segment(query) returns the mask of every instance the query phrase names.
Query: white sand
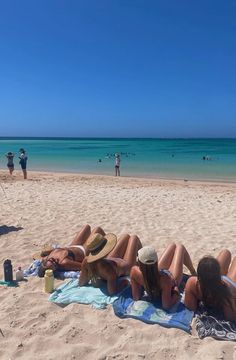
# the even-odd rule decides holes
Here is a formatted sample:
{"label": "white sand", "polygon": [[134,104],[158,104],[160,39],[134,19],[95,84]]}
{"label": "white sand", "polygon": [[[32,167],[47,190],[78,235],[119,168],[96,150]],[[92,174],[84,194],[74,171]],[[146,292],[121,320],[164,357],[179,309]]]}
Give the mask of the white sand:
{"label": "white sand", "polygon": [[[114,232],[118,235],[124,232],[136,233],[144,244],[153,244],[157,249],[159,254],[170,241],[181,241],[187,247],[196,265],[201,255],[210,254],[216,255],[221,248],[228,247],[236,256],[236,184],[221,184],[135,179],[66,174],[29,173],[29,180],[24,181],[20,172],[16,172],[12,181],[6,172],[1,171],[0,175],[1,187],[0,226],[22,227],[22,230],[9,232],[0,236],[1,245],[0,260],[2,264],[5,258],[11,258],[15,268],[20,265],[25,266],[31,263],[31,255],[46,242],[67,245],[84,223],[88,223],[92,226],[101,225],[106,232]],[[111,306],[104,310],[94,310],[90,306],[73,304],[63,309],[47,301],[47,295],[42,292],[42,280],[38,278],[29,278],[28,282],[21,283],[19,288],[7,288],[0,286],[1,317],[0,322],[0,358],[4,360],[15,359],[67,359],[193,359],[236,359],[236,344],[232,342],[221,342],[211,339],[199,340],[194,330],[192,336],[175,329],[166,329],[157,325],[148,325],[133,319],[121,320],[114,315]],[[3,271],[1,267],[0,278],[3,278]]]}

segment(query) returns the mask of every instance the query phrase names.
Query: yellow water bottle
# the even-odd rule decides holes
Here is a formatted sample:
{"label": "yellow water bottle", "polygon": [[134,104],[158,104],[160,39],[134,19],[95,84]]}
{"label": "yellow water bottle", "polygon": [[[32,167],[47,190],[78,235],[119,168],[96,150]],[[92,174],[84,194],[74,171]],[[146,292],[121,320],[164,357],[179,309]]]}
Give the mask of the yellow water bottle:
{"label": "yellow water bottle", "polygon": [[45,271],[44,280],[44,291],[47,293],[52,293],[54,289],[54,278],[53,271],[50,269],[49,269]]}

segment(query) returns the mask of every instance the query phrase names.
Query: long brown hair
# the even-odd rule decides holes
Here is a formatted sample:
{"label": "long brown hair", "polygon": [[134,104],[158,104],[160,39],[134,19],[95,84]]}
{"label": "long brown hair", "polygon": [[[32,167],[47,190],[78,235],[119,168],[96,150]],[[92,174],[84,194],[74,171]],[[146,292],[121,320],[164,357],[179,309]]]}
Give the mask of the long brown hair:
{"label": "long brown hair", "polygon": [[[96,267],[97,261],[91,263],[87,263],[88,277],[89,280],[91,280],[92,284],[96,284],[97,281],[99,277],[97,273],[97,269]],[[97,260],[100,261],[102,260]]]}
{"label": "long brown hair", "polygon": [[157,266],[157,263],[146,265],[148,264],[144,264],[139,261],[138,260],[140,270],[141,270],[143,276],[144,282],[144,287],[151,301],[153,301],[157,300],[160,296],[161,291],[160,286],[160,277]]}
{"label": "long brown hair", "polygon": [[218,260],[211,256],[207,256],[202,258],[199,262],[197,269],[198,278],[202,295],[202,300],[205,306],[209,306],[213,308],[215,311],[223,310],[224,305],[228,305],[232,306],[231,301],[231,295],[230,290],[227,285],[225,285],[221,278],[220,265]]}

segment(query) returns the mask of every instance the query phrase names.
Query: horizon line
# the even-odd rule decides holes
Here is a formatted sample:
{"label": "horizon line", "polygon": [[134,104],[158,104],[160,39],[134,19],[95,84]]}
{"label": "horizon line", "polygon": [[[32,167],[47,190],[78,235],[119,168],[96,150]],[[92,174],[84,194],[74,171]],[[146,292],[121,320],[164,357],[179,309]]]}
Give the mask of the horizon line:
{"label": "horizon line", "polygon": [[207,139],[218,140],[223,139],[227,139],[231,140],[236,139],[236,136],[232,137],[208,137],[210,136],[204,137],[153,137],[116,137],[110,136],[112,137],[104,136],[106,137],[92,136],[84,136],[80,137],[70,136],[0,136],[0,140],[15,139],[42,139],[40,140],[47,139],[56,139],[60,140],[73,139],[79,139],[83,140],[90,139],[117,140],[122,139],[135,140],[139,139],[148,140],[193,140],[202,139],[206,140]]}

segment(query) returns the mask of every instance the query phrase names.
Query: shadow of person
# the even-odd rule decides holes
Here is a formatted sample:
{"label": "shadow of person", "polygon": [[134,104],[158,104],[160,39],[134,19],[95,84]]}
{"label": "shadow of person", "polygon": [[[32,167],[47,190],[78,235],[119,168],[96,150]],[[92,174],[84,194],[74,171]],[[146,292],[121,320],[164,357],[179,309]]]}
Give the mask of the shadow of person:
{"label": "shadow of person", "polygon": [[8,232],[18,231],[23,229],[23,227],[18,226],[20,227],[11,226],[3,225],[1,226],[0,227],[0,235],[4,235],[10,233]]}

